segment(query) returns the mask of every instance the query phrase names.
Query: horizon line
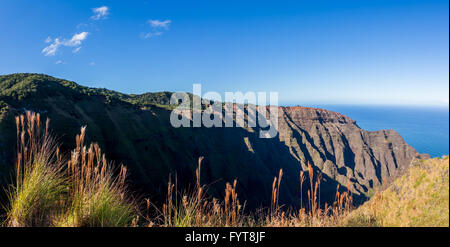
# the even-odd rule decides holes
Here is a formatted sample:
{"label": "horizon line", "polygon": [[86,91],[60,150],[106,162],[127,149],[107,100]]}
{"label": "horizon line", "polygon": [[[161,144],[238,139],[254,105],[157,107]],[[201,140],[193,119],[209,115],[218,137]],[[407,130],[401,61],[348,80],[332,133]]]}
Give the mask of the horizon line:
{"label": "horizon line", "polygon": [[[446,110],[450,110],[450,102],[444,102],[440,103],[432,102],[425,102],[421,103],[415,102],[408,103],[390,102],[376,102],[378,103],[370,102],[319,102],[315,100],[309,100],[305,101],[297,100],[279,100],[279,102],[284,102],[277,105],[280,106],[287,107],[302,106],[309,107],[332,106],[377,106],[412,107],[441,108],[449,108]],[[117,92],[124,94],[133,95],[141,95],[151,93],[163,93],[167,92],[169,93],[182,92],[189,93],[195,95],[191,92],[187,91],[171,91],[167,90],[159,91],[145,91],[137,93],[126,93],[119,90],[104,87],[86,86],[77,81],[56,76],[45,73],[39,72],[14,72],[10,73],[0,74],[0,76],[5,76],[19,74],[40,75],[49,76],[54,78],[73,82],[81,86],[90,88],[95,89],[105,89]],[[242,90],[231,90],[227,92],[238,92]],[[204,99],[210,99],[202,97]]]}

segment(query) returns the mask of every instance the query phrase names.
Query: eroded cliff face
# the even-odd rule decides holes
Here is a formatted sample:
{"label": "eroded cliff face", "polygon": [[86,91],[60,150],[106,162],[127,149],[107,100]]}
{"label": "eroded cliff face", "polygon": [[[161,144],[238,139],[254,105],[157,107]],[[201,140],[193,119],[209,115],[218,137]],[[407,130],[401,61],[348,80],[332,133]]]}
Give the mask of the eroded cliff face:
{"label": "eroded cliff face", "polygon": [[341,114],[321,109],[301,107],[280,108],[279,127],[280,134],[279,139],[288,146],[293,157],[297,159],[303,170],[306,168],[306,164],[311,163],[332,179],[343,185],[350,183],[354,191],[361,194],[367,194],[369,190],[386,182],[397,176],[407,169],[413,158],[419,157],[417,151],[406,143],[398,133],[394,130],[366,131],[358,127],[355,121]]}
{"label": "eroded cliff face", "polygon": [[[322,172],[321,202],[333,201],[337,185],[344,190],[349,185],[354,193],[356,202],[364,200],[371,189],[389,181],[407,168],[412,160],[420,155],[393,130],[367,131],[360,129],[352,119],[337,113],[321,109],[298,107],[279,107],[279,135],[271,139],[261,139],[257,128],[173,128],[170,123],[170,110],[156,106],[133,104],[125,100],[128,96],[110,91],[97,91],[85,88],[79,89],[76,84],[47,76],[34,78],[27,75],[21,88],[27,93],[18,94],[13,90],[17,82],[3,85],[4,94],[0,93],[0,100],[2,104],[0,124],[0,163],[4,184],[14,164],[15,133],[14,116],[23,113],[25,109],[36,111],[51,119],[51,127],[66,151],[73,149],[75,137],[81,126],[87,126],[87,140],[99,143],[109,159],[126,165],[130,172],[130,181],[138,194],[156,201],[163,201],[169,176],[177,177],[179,188],[187,187],[194,182],[194,177],[198,156],[205,156],[202,172],[202,183],[209,186],[209,195],[223,198],[225,183],[238,179],[238,191],[241,201],[245,201],[248,208],[267,206],[270,201],[272,181],[281,168],[284,172],[279,202],[298,207],[300,195],[299,172],[311,164],[316,175]],[[304,194],[308,188],[308,182],[304,182]]]}

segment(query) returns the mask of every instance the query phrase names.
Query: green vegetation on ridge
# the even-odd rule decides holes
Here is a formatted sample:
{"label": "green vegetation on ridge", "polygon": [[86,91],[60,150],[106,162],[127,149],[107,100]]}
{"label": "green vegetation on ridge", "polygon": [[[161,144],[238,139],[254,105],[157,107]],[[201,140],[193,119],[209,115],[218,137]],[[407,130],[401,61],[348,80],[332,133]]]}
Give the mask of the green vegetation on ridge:
{"label": "green vegetation on ridge", "polygon": [[[0,110],[2,105],[2,98],[12,97],[19,100],[23,99],[32,94],[36,97],[45,97],[41,94],[50,94],[53,92],[61,92],[69,94],[78,93],[73,97],[82,95],[93,96],[101,96],[105,97],[106,102],[116,99],[136,105],[143,106],[157,105],[164,106],[170,105],[170,98],[172,93],[168,92],[145,93],[140,95],[132,94],[130,95],[102,88],[91,88],[79,85],[74,82],[56,78],[42,74],[17,73],[19,74],[4,75],[0,77]],[[47,90],[42,91],[38,90],[39,86]],[[37,95],[36,93],[41,93]]]}

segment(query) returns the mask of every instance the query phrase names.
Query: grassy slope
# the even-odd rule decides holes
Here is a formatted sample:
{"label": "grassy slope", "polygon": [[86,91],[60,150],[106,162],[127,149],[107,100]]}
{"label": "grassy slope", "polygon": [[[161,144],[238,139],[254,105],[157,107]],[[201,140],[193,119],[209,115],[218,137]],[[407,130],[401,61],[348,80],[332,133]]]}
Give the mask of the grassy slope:
{"label": "grassy slope", "polygon": [[425,226],[449,226],[449,157],[415,161],[407,173],[399,178],[389,187],[384,191],[377,193],[372,199],[350,214],[346,220],[345,224],[349,225],[366,226],[412,226],[416,227]]}

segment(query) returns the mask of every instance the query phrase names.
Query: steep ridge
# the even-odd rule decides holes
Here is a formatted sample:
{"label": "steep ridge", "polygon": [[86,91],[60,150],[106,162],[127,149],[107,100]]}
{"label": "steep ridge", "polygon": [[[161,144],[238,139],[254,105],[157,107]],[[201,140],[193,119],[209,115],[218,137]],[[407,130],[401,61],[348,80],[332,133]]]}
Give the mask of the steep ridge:
{"label": "steep ridge", "polygon": [[170,93],[161,93],[138,95],[128,95],[104,89],[94,89],[80,86],[75,83],[40,74],[14,74],[0,77],[0,163],[1,183],[7,183],[14,159],[15,133],[14,116],[28,110],[36,111],[51,119],[51,127],[66,151],[73,148],[75,136],[81,127],[86,125],[88,141],[98,142],[110,160],[126,164],[130,171],[130,180],[138,193],[155,201],[162,201],[169,176],[176,177],[180,188],[193,183],[197,157],[204,156],[205,162],[202,168],[202,183],[209,185],[209,194],[215,197],[223,197],[225,184],[237,178],[239,197],[251,208],[269,205],[272,181],[281,168],[284,172],[279,202],[295,206],[299,204],[299,172],[311,163],[317,175],[320,171],[323,175],[321,191],[322,202],[333,200],[337,185],[343,188],[350,186],[355,195],[357,201],[363,201],[373,188],[391,180],[407,169],[412,159],[421,156],[393,130],[367,131],[360,129],[352,119],[337,113],[321,109],[300,107],[279,107],[279,135],[274,139],[259,139],[257,128],[174,128],[169,123],[170,108],[167,104]]}
{"label": "steep ridge", "polygon": [[355,121],[341,114],[321,109],[298,107],[282,108],[284,117],[280,117],[280,138],[290,149],[304,169],[306,163],[312,163],[322,171],[333,179],[345,185],[348,179],[357,193],[367,194],[373,188],[382,184],[384,180],[389,181],[401,174],[408,166],[412,158],[417,156],[416,150],[404,142],[400,135],[395,130],[365,131],[358,127]]}

